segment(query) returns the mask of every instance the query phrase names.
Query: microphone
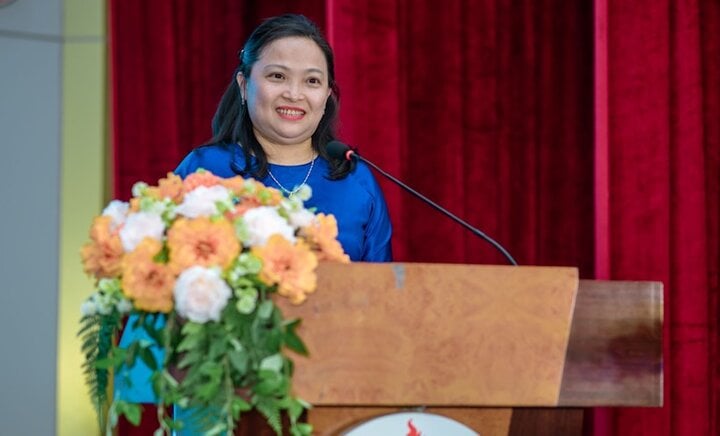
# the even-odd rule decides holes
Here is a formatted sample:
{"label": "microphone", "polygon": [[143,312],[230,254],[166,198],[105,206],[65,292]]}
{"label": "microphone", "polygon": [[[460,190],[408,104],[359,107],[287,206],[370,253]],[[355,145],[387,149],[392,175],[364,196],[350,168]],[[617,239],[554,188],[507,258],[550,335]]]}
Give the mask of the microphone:
{"label": "microphone", "polygon": [[337,159],[351,160],[354,158],[362,161],[370,166],[385,177],[435,209],[447,216],[474,234],[489,243],[503,255],[507,259],[510,264],[517,266],[518,264],[505,248],[486,234],[455,215],[449,211],[407,185],[403,182],[386,172],[370,161],[359,155],[355,149],[337,140],[333,140],[327,144],[326,149],[330,157]]}

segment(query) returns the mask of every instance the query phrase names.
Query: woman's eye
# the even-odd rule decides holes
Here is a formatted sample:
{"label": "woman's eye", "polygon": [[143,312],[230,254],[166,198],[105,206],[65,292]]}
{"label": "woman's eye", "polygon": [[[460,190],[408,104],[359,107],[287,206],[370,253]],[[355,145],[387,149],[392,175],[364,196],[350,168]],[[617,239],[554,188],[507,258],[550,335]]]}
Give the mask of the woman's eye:
{"label": "woman's eye", "polygon": [[283,74],[281,73],[271,73],[269,76],[270,78],[275,79],[281,79],[283,78]]}
{"label": "woman's eye", "polygon": [[315,85],[320,85],[321,83],[320,79],[316,78],[309,78],[308,81],[308,83]]}

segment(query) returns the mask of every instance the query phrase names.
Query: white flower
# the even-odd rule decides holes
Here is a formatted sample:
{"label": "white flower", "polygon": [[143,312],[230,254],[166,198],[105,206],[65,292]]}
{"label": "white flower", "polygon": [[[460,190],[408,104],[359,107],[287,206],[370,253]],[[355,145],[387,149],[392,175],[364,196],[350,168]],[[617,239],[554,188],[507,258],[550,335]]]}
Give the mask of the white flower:
{"label": "white flower", "polygon": [[144,195],[147,190],[149,186],[147,183],[143,182],[136,182],[133,186],[131,191],[133,196],[134,197],[138,198]]}
{"label": "white flower", "polygon": [[148,212],[131,213],[127,218],[125,224],[119,233],[120,238],[125,252],[132,252],[136,247],[145,237],[149,237],[161,241],[164,233],[165,227],[160,215]]}
{"label": "white flower", "polygon": [[128,213],[129,207],[129,203],[117,200],[112,200],[106,207],[103,211],[102,215],[111,217],[111,230],[114,230],[119,227],[123,225],[126,219]]}
{"label": "white flower", "polygon": [[91,299],[89,299],[82,303],[82,304],[80,309],[83,316],[91,316],[96,314],[97,312],[97,308],[95,302]]}
{"label": "white flower", "polygon": [[302,201],[306,201],[310,199],[312,196],[312,188],[307,184],[302,184],[297,191],[294,196],[295,197]]}
{"label": "white flower", "polygon": [[247,240],[243,242],[247,245],[252,246],[265,245],[270,236],[274,234],[279,234],[291,242],[295,242],[294,230],[288,223],[278,212],[274,207],[264,206],[248,210],[242,217],[245,223],[248,234]]}
{"label": "white flower", "polygon": [[116,308],[118,312],[122,314],[127,313],[129,313],[132,309],[132,303],[127,299],[123,298],[116,303]]}
{"label": "white flower", "polygon": [[218,202],[225,203],[228,207],[228,209],[232,208],[231,197],[230,191],[226,188],[220,185],[216,185],[211,187],[200,186],[194,189],[185,195],[182,204],[176,208],[176,213],[190,218],[205,217],[209,217],[219,213],[216,203]]}
{"label": "white flower", "polygon": [[112,313],[113,305],[110,295],[105,294],[101,293],[95,293],[92,297],[92,302],[95,306],[95,310],[102,315],[108,315]]}
{"label": "white flower", "polygon": [[293,227],[298,228],[307,227],[314,222],[315,218],[314,214],[308,210],[303,208],[303,209],[296,210],[289,213],[289,222]]}
{"label": "white flower", "polygon": [[221,277],[219,269],[194,266],[183,271],[177,279],[174,290],[175,303],[178,314],[194,322],[204,323],[210,320],[219,321],[221,312],[225,307],[231,295],[231,289]]}
{"label": "white flower", "polygon": [[177,207],[173,201],[167,198],[161,200],[154,200],[146,199],[150,201],[144,202],[145,198],[141,203],[141,210],[145,212],[153,213],[162,216],[166,214],[172,218],[175,213],[175,208]]}

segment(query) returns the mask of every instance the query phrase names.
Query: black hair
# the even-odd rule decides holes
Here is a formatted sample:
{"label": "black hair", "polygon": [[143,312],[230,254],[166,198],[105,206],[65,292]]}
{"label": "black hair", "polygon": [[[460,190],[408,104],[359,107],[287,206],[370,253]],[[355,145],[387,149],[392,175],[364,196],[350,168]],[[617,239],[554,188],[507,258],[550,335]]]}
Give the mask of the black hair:
{"label": "black hair", "polygon": [[[305,37],[316,43],[323,53],[327,63],[329,88],[332,92],[326,103],[325,111],[311,139],[313,150],[330,163],[329,178],[334,180],[344,178],[353,169],[354,163],[348,160],[331,158],[325,149],[327,143],[336,138],[335,127],[338,115],[339,97],[339,89],[335,81],[333,52],[329,44],[315,24],[303,15],[287,14],[266,19],[254,30],[238,55],[239,63],[233,74],[231,81],[221,99],[212,121],[213,137],[209,143],[218,143],[241,148],[245,163],[243,167],[236,162],[231,164],[233,171],[244,176],[263,177],[267,174],[268,162],[266,154],[255,136],[247,107],[243,102],[236,76],[241,72],[246,79],[250,77],[251,69],[261,55],[264,48],[276,40],[289,37]],[[252,154],[256,159],[256,165],[251,165]]]}

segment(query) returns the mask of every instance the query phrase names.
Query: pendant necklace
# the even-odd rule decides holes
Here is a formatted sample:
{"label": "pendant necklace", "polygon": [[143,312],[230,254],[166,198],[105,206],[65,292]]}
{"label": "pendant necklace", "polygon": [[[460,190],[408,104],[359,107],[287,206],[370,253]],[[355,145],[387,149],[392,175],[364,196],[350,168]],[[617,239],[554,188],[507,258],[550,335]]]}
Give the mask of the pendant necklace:
{"label": "pendant necklace", "polygon": [[310,176],[314,166],[314,164],[317,158],[317,155],[311,160],[309,169],[302,182],[298,185],[292,190],[290,190],[283,186],[278,180],[272,173],[268,167],[268,174],[277,186],[286,194],[290,197],[294,196],[306,183]]}

